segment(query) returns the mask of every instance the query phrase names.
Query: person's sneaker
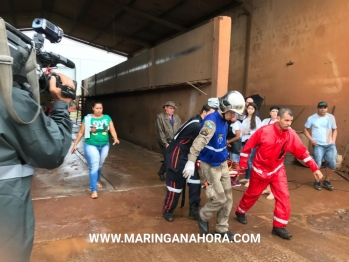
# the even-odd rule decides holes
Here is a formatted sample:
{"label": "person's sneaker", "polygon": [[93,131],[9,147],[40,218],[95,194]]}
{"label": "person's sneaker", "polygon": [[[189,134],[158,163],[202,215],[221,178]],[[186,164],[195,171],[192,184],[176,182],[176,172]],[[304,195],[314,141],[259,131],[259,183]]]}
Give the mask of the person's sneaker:
{"label": "person's sneaker", "polygon": [[237,218],[237,221],[243,224],[247,224],[247,220],[245,214],[241,214],[236,211],[235,214]]}
{"label": "person's sneaker", "polygon": [[267,197],[267,200],[274,200],[275,198],[273,194],[274,193],[270,193]]}
{"label": "person's sneaker", "polygon": [[333,187],[330,182],[331,181],[325,180],[323,182],[323,187],[324,187],[328,190],[332,191],[333,189]]}
{"label": "person's sneaker", "polygon": [[166,221],[170,222],[174,221],[173,216],[171,212],[167,212],[163,213],[163,216]]}
{"label": "person's sneaker", "polygon": [[232,187],[236,187],[241,186],[241,183],[238,181],[240,180],[234,179],[231,180],[231,185]]}
{"label": "person's sneaker", "polygon": [[193,203],[195,204],[190,204],[189,213],[189,218],[193,220],[198,220],[199,212],[198,208],[199,204],[197,203]]}
{"label": "person's sneaker", "polygon": [[200,217],[200,212],[198,215],[198,224],[199,228],[204,234],[208,234],[209,232],[209,223],[202,220],[201,215]]}
{"label": "person's sneaker", "polygon": [[246,183],[250,181],[249,180],[244,178],[242,179],[240,179],[241,184],[242,183]]}
{"label": "person's sneaker", "polygon": [[273,227],[272,232],[272,234],[276,235],[284,239],[290,239],[292,236],[292,234],[288,232],[285,228],[281,228]]}
{"label": "person's sneaker", "polygon": [[314,188],[317,190],[321,190],[321,186],[320,182],[314,182]]}
{"label": "person's sneaker", "polygon": [[226,238],[230,241],[233,242],[234,240],[234,235],[230,232],[228,231],[220,233],[222,232],[219,232],[215,231],[215,234],[217,234],[222,238]]}
{"label": "person's sneaker", "polygon": [[267,189],[266,189],[261,193],[264,194],[270,194],[271,192],[271,190]]}

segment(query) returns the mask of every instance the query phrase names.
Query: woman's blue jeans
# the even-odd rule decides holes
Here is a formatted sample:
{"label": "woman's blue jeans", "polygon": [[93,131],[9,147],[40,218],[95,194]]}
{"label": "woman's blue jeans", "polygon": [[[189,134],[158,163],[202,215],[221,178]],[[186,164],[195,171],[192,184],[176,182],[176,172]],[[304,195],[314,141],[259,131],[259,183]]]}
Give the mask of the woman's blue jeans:
{"label": "woman's blue jeans", "polygon": [[109,143],[105,145],[101,146],[90,145],[85,143],[84,146],[84,150],[85,154],[88,164],[89,168],[90,188],[92,192],[97,191],[97,183],[100,179],[101,172],[103,164],[108,154],[109,148]]}

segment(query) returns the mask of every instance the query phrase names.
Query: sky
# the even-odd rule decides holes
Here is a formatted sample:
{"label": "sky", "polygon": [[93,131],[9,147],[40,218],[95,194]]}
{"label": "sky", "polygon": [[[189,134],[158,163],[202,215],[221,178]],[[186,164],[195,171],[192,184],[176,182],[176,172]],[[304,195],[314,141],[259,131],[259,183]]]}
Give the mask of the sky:
{"label": "sky", "polygon": [[[60,43],[53,44],[46,40],[42,49],[43,51],[52,52],[63,56],[75,63],[75,69],[71,69],[64,66],[60,65],[56,71],[67,75],[72,78],[78,82],[78,87],[82,86],[81,85],[81,81],[91,76],[114,66],[127,60],[127,58],[116,54],[110,53],[106,51],[72,40],[63,37]],[[35,32],[33,31],[26,31],[25,34],[31,38],[32,38]]]}

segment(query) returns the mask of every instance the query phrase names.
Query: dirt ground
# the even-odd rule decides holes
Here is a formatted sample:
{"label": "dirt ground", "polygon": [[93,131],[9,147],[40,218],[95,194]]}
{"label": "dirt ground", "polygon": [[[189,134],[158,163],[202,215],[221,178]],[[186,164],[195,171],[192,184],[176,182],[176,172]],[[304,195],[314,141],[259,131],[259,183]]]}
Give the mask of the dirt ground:
{"label": "dirt ground", "polygon": [[[157,174],[161,159],[160,155],[122,140],[120,145],[111,146],[110,153],[104,166],[102,179],[103,187],[100,191],[98,199],[92,200],[89,195],[88,167],[83,155],[83,145],[81,141],[77,154],[69,154],[61,167],[53,170],[37,169],[32,188],[36,220],[35,240],[31,262],[82,261],[243,261],[349,261],[349,183],[336,173],[332,174],[332,183],[335,189],[331,192],[326,190],[317,191],[312,188],[313,175],[309,169],[296,165],[286,165],[288,177],[292,211],[288,229],[293,235],[292,240],[283,240],[271,234],[274,203],[262,195],[254,206],[247,214],[248,224],[244,225],[237,222],[233,212],[245,189],[243,186],[233,188],[233,208],[229,221],[230,232],[241,234],[260,234],[260,243],[165,243],[128,243],[91,243],[89,234],[96,233],[125,234],[200,234],[196,221],[188,219],[188,203],[182,208],[178,207],[174,213],[175,222],[169,223],[162,218],[162,207],[166,192],[165,183],[160,181]],[[201,207],[206,203],[205,190],[201,191]],[[213,234],[215,221],[211,219],[210,228]],[[75,133],[79,127],[74,126]]]}

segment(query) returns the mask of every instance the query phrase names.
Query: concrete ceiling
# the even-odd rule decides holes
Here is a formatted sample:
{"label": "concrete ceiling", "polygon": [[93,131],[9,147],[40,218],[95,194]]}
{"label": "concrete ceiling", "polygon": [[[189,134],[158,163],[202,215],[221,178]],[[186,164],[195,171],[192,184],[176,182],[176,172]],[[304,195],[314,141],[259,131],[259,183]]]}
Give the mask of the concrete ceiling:
{"label": "concrete ceiling", "polygon": [[34,18],[44,18],[62,28],[66,37],[72,39],[125,56],[130,57],[137,53],[185,32],[206,21],[230,9],[240,5],[244,0],[69,0],[32,0],[28,1],[18,0],[0,0],[0,17],[18,29],[27,30],[31,27]]}

